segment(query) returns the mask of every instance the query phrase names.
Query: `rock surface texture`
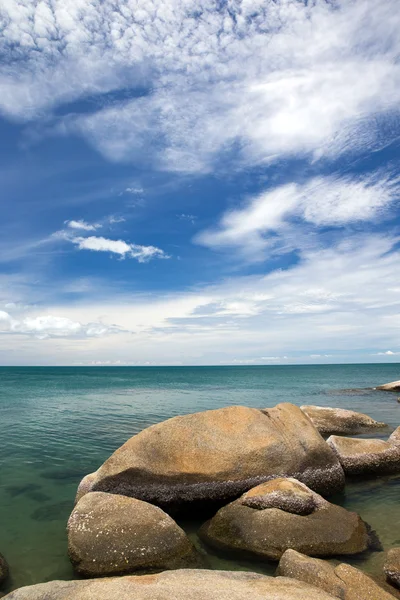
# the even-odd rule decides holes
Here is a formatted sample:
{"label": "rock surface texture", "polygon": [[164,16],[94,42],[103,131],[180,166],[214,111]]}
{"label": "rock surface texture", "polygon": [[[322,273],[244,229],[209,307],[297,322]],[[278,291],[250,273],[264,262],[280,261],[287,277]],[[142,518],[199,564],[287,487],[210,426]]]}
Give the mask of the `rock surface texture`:
{"label": "rock surface texture", "polygon": [[8,564],[6,560],[2,554],[0,552],[0,584],[4,582],[7,578],[9,575],[9,569]]}
{"label": "rock surface texture", "polygon": [[389,550],[387,555],[384,566],[384,572],[386,576],[388,581],[392,584],[400,588],[400,547]]}
{"label": "rock surface texture", "polygon": [[85,478],[78,491],[78,497],[89,490],[104,491],[138,498],[165,508],[176,508],[199,503],[226,502],[254,486],[275,476],[294,476],[320,493],[329,494],[342,489],[344,485],[344,474],[336,455],[326,443],[306,415],[296,406],[289,404],[280,404],[271,409],[263,410],[235,406],[173,418],[144,430],[130,439],[110,457],[90,479]]}
{"label": "rock surface texture", "polygon": [[247,572],[233,572],[198,570],[179,570],[166,572],[156,575],[130,576],[81,581],[57,581],[21,588],[6,596],[6,600],[333,600],[333,596],[318,588],[297,580],[281,577],[275,578]]}
{"label": "rock surface texture", "polygon": [[91,577],[131,573],[137,571],[152,571],[201,566],[201,558],[183,530],[161,509],[142,501],[127,497],[99,492],[92,492],[85,495],[77,504],[68,521],[68,549],[70,558],[77,572],[84,576]]}
{"label": "rock surface texture", "polygon": [[281,558],[277,571],[277,575],[293,578],[318,587],[335,597],[344,600],[394,600],[395,597],[388,591],[384,589],[368,576],[359,570],[347,564],[342,563],[335,566],[323,560],[308,557],[293,550],[287,550]]}
{"label": "rock surface texture", "polygon": [[392,382],[391,382],[377,387],[376,389],[385,391],[396,392],[400,392],[400,380]]}
{"label": "rock surface texture", "polygon": [[330,503],[295,479],[278,478],[254,488],[235,501],[218,511],[214,517],[202,526],[199,533],[201,538],[207,543],[219,549],[234,551],[270,559],[279,559],[289,547],[308,555],[329,556],[340,554],[354,554],[366,550],[370,544],[367,526],[357,514]]}
{"label": "rock surface texture", "polygon": [[358,439],[335,436],[330,437],[327,442],[337,454],[341,464],[346,474],[351,475],[380,474],[400,473],[400,426],[393,433],[387,441],[376,439]]}
{"label": "rock surface texture", "polygon": [[364,433],[380,428],[386,427],[385,423],[379,422],[364,414],[344,409],[306,405],[300,408],[309,417],[315,426],[322,435],[330,435],[334,434],[353,435]]}

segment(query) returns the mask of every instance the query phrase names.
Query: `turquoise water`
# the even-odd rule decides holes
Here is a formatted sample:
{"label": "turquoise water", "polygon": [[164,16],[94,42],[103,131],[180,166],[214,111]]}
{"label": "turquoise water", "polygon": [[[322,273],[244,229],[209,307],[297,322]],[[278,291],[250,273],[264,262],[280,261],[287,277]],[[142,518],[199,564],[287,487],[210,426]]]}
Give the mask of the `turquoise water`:
{"label": "turquoise water", "polygon": [[[149,425],[176,415],[236,404],[258,407],[271,407],[280,402],[305,403],[350,408],[367,413],[394,428],[400,423],[400,406],[395,395],[368,389],[385,382],[400,379],[400,365],[334,365],[320,366],[217,367],[109,368],[0,368],[0,550],[8,560],[12,573],[7,589],[54,579],[72,578],[73,574],[67,558],[65,525],[71,509],[77,485],[83,475],[96,469],[125,440]],[[348,484],[345,495],[334,500],[360,514],[378,532],[385,549],[400,544],[400,476]],[[272,573],[275,565],[270,564],[240,563],[210,555],[210,563],[214,568],[251,569]],[[352,559],[355,564],[369,571],[379,572],[382,561],[382,552]],[[194,541],[197,522],[184,524]]]}

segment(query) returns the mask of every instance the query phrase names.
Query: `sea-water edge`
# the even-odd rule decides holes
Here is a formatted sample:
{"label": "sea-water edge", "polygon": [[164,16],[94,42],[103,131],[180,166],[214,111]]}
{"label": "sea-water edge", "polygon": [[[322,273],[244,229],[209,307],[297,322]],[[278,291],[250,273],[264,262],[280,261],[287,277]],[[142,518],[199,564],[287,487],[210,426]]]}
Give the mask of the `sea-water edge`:
{"label": "sea-water edge", "polygon": [[[94,470],[127,439],[147,426],[177,415],[235,404],[256,407],[271,407],[280,402],[321,405],[348,408],[366,413],[393,428],[400,424],[400,406],[395,395],[374,390],[375,385],[400,378],[400,366],[392,365],[371,365],[196,367],[130,367],[0,368],[0,464],[0,550],[8,559],[12,575],[6,589],[57,579],[69,579],[74,577],[67,555],[66,523],[72,508],[76,489],[81,477]],[[385,550],[400,544],[400,476],[348,482],[344,495],[335,498],[336,502],[359,513],[378,534]],[[275,563],[232,560],[207,552],[211,568],[250,570],[272,574],[276,567]],[[383,553],[376,552],[345,559],[371,573],[381,573]],[[196,531],[199,524],[194,514],[193,521],[182,523],[197,545]],[[387,437],[387,430],[373,437]]]}

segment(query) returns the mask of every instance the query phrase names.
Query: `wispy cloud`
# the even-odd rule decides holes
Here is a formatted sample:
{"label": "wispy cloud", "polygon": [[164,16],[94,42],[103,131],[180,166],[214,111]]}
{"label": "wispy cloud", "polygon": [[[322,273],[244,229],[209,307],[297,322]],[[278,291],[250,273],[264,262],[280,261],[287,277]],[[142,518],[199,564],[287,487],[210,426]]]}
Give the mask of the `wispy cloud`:
{"label": "wispy cloud", "polygon": [[88,231],[94,231],[97,229],[101,228],[101,225],[96,223],[97,224],[90,224],[83,220],[71,220],[65,222],[67,226],[68,227],[72,229]]}
{"label": "wispy cloud", "polygon": [[[305,225],[311,225],[317,229],[322,226],[339,227],[354,223],[375,220],[387,216],[387,210],[400,196],[400,179],[381,172],[377,172],[363,177],[344,177],[337,176],[317,177],[303,184],[292,183],[273,188],[247,201],[242,207],[227,212],[223,215],[217,228],[201,232],[196,237],[196,242],[212,248],[237,248],[250,259],[263,259],[265,249],[272,251],[277,248],[284,251],[298,247],[303,238],[301,232],[299,220]],[[290,236],[290,245],[286,242]]]}

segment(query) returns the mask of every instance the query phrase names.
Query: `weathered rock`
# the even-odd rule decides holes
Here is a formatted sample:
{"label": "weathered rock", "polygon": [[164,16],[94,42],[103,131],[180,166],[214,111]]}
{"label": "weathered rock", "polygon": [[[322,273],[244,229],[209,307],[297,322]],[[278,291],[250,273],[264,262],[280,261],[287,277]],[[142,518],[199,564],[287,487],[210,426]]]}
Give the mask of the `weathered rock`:
{"label": "weathered rock", "polygon": [[148,428],[130,439],[103,464],[92,479],[80,487],[80,494],[89,488],[95,491],[103,491],[135,497],[168,509],[192,505],[196,503],[222,503],[234,498],[254,486],[275,476],[294,476],[322,494],[328,494],[342,489],[344,485],[344,475],[336,455],[332,452],[306,415],[296,406],[289,404],[281,404],[272,409],[264,410],[235,406],[173,418]]}
{"label": "weathered rock", "polygon": [[400,392],[400,380],[392,382],[391,382],[377,387],[376,389],[385,391],[396,392]]}
{"label": "weathered rock", "polygon": [[394,600],[394,596],[380,586],[370,577],[361,571],[345,563],[335,565],[323,560],[312,558],[290,549],[282,555],[277,571],[277,575],[293,578],[318,587],[335,597],[344,600]]}
{"label": "weathered rock", "polygon": [[160,508],[133,498],[101,492],[92,492],[87,494],[78,502],[68,521],[68,549],[70,558],[77,572],[85,576],[90,577],[132,573],[136,571],[151,571],[202,566],[201,558],[183,530]]}
{"label": "weathered rock", "polygon": [[78,487],[75,499],[75,504],[77,504],[81,498],[92,490],[92,487],[96,477],[97,473],[96,471],[85,476],[81,481]]}
{"label": "weathered rock", "polygon": [[392,584],[400,588],[400,547],[392,549],[388,551],[386,559],[384,565],[384,572],[386,576],[388,581]]}
{"label": "weathered rock", "polygon": [[393,433],[387,441],[378,439],[358,439],[336,436],[332,436],[328,438],[327,442],[337,454],[341,464],[346,474],[350,475],[383,474],[400,473],[400,426]]}
{"label": "weathered rock", "polygon": [[385,423],[379,422],[364,414],[345,409],[305,405],[300,408],[306,413],[320,433],[323,435],[339,434],[348,435],[354,435],[368,432],[374,429],[388,427]]}
{"label": "weathered rock", "polygon": [[369,548],[370,541],[367,526],[357,514],[330,503],[303,484],[293,479],[284,479],[278,478],[254,488],[232,503],[219,510],[213,518],[202,526],[198,535],[207,543],[219,549],[234,551],[270,559],[278,559],[289,547],[308,555],[327,556],[339,554],[356,554]]}
{"label": "weathered rock", "polygon": [[9,569],[8,564],[6,560],[2,554],[0,552],[0,584],[2,583],[8,578],[9,574]]}
{"label": "weathered rock", "polygon": [[166,572],[155,575],[129,576],[114,578],[95,579],[83,581],[57,581],[21,588],[6,596],[6,600],[333,600],[334,597],[318,588],[294,579],[281,577],[275,578],[249,572],[194,570],[180,570]]}

